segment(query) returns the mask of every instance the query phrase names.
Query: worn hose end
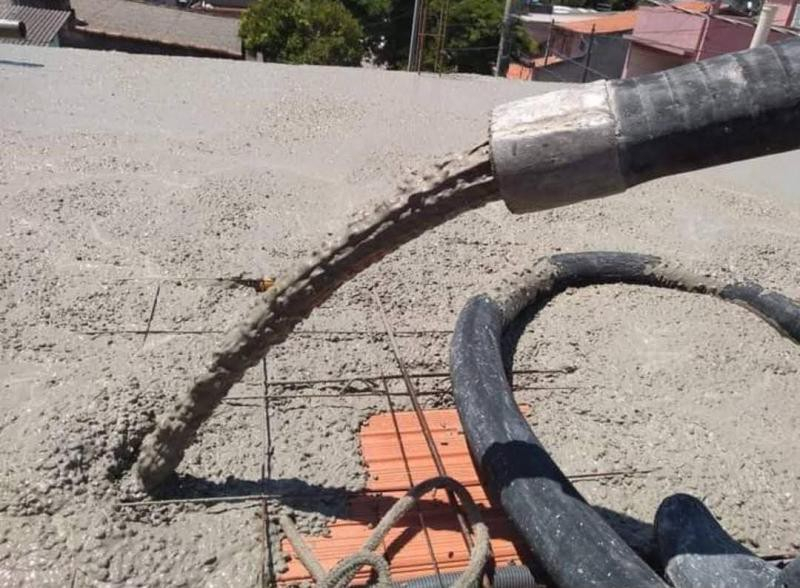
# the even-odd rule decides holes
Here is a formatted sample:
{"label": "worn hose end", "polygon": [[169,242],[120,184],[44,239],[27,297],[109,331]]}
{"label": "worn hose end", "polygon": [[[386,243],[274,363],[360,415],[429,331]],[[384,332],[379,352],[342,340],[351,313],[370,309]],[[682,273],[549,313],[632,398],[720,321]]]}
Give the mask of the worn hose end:
{"label": "worn hose end", "polygon": [[620,192],[626,188],[619,166],[615,133],[616,126],[606,82],[602,81],[529,98],[502,105],[493,111],[491,126],[491,158],[502,196],[510,211],[517,214],[549,209]]}
{"label": "worn hose end", "polygon": [[25,23],[23,21],[0,19],[0,38],[23,39],[27,37],[27,31]]}
{"label": "worn hose end", "polygon": [[800,39],[722,56],[631,79],[596,82],[499,106],[492,115],[490,148],[494,172],[507,207],[514,213],[532,212],[621,192],[630,187],[655,178],[800,148]]}

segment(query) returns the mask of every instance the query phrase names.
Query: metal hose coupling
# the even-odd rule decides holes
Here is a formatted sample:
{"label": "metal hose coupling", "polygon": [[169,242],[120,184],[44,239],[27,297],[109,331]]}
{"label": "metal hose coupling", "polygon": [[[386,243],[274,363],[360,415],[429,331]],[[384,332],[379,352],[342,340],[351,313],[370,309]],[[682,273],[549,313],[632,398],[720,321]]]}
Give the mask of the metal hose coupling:
{"label": "metal hose coupling", "polygon": [[800,39],[727,55],[628,80],[601,81],[504,104],[493,111],[490,132],[491,160],[500,190],[509,210],[515,213],[533,212],[614,194],[634,185],[659,177],[800,148]]}

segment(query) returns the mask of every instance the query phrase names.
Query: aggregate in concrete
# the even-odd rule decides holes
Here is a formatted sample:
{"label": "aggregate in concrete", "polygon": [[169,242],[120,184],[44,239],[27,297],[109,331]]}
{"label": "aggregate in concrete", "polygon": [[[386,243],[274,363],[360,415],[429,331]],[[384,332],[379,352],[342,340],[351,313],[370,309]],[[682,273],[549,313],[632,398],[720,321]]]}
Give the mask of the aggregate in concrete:
{"label": "aggregate in concrete", "polygon": [[[218,278],[277,276],[342,227],[349,215],[388,196],[404,173],[484,140],[491,106],[556,87],[473,77],[444,78],[368,70],[285,66],[54,49],[4,47],[0,69],[3,112],[0,181],[0,584],[40,586],[107,582],[146,585],[259,585],[268,563],[261,503],[249,501],[126,507],[119,502],[141,498],[126,474],[142,434],[207,361],[222,332],[242,318],[258,293]],[[646,547],[656,506],[669,493],[683,491],[701,497],[735,536],[759,554],[797,553],[800,412],[794,399],[800,363],[798,349],[742,309],[700,296],[617,286],[584,289],[555,299],[523,338],[516,358],[518,368],[575,366],[572,372],[542,378],[534,384],[565,389],[519,389],[518,399],[532,404],[531,421],[567,473],[654,468],[648,475],[584,483],[579,488],[630,536]],[[370,294],[379,294],[397,331],[420,331],[399,338],[402,356],[414,371],[445,371],[450,330],[463,303],[515,265],[557,251],[600,249],[649,252],[724,280],[747,277],[799,299],[800,211],[794,198],[765,188],[790,184],[798,157],[797,153],[647,184],[615,197],[525,217],[512,217],[499,203],[468,214],[405,246],[339,291],[266,360],[269,379],[339,377],[397,371]],[[310,396],[269,401],[270,452],[266,444],[263,369],[251,370],[205,427],[162,499],[271,494],[269,512],[293,509],[305,531],[321,532],[329,516],[345,516],[344,497],[364,484],[356,434],[362,420],[387,406],[382,396],[311,397],[338,391],[334,385],[309,385],[291,392]],[[451,399],[440,382],[422,381],[429,405],[447,406]],[[272,532],[273,565],[283,564]]]}

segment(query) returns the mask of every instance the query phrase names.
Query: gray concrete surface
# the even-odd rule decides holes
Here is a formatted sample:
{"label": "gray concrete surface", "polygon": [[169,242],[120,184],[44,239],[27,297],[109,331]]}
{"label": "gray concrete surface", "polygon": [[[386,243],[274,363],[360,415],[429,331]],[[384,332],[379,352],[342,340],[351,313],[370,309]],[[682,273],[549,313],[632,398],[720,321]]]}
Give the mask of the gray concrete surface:
{"label": "gray concrete surface", "polygon": [[[3,114],[0,151],[0,585],[260,585],[267,558],[260,504],[251,502],[128,507],[119,501],[136,498],[125,473],[143,429],[202,366],[224,330],[237,322],[258,294],[215,278],[280,274],[358,211],[388,196],[403,175],[450,151],[459,151],[484,140],[491,106],[554,86],[469,77],[444,78],[370,70],[305,67],[55,49],[3,47],[0,57]],[[519,381],[518,399],[532,404],[531,421],[568,473],[642,468],[656,470],[646,475],[583,483],[580,488],[592,502],[603,505],[629,539],[645,547],[655,507],[670,492],[685,491],[701,497],[734,535],[760,554],[797,553],[800,410],[794,399],[800,363],[799,350],[742,309],[701,297],[638,288],[600,287],[569,293],[548,306],[519,346],[518,367],[575,366],[574,372],[527,383],[567,386],[572,390],[528,390]],[[414,371],[446,369],[448,333],[463,302],[517,262],[556,251],[614,249],[660,254],[706,274],[754,280],[799,299],[800,211],[785,198],[740,191],[738,174],[791,184],[799,157],[794,153],[758,163],[653,182],[619,196],[527,217],[512,217],[499,203],[466,215],[409,244],[343,288],[267,359],[269,379],[337,377],[396,370],[381,328],[369,291],[379,294],[400,337],[401,352]],[[319,532],[329,516],[345,516],[344,495],[364,483],[355,434],[364,417],[387,407],[381,396],[317,398],[338,388],[306,385],[298,398],[270,400],[271,453],[266,448],[263,371],[253,369],[205,428],[163,498],[276,493],[269,512],[292,508],[306,531]],[[446,389],[430,404],[449,405]],[[283,565],[272,533],[273,562]]]}
{"label": "gray concrete surface", "polygon": [[744,192],[766,198],[779,199],[790,206],[800,208],[800,185],[798,172],[792,173],[792,169],[796,169],[800,158],[795,151],[728,165],[721,166],[700,172],[697,176],[711,183],[717,183],[730,189]]}

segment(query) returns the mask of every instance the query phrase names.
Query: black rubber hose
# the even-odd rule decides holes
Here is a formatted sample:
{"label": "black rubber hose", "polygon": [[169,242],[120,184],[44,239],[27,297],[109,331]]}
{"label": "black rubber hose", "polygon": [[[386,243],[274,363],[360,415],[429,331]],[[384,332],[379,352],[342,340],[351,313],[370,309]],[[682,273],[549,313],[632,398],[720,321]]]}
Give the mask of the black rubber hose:
{"label": "black rubber hose", "polygon": [[782,295],[765,291],[754,284],[724,285],[688,274],[665,263],[658,257],[627,253],[593,252],[557,255],[542,259],[530,270],[492,294],[473,297],[460,313],[451,346],[451,376],[456,404],[472,455],[492,498],[499,503],[530,550],[533,559],[549,576],[554,585],[563,588],[610,588],[667,586],[586,502],[549,455],[520,412],[514,400],[504,364],[503,340],[529,305],[533,311],[567,288],[598,284],[623,283],[664,287],[693,292],[709,293],[739,304],[753,311],[795,342],[800,341],[800,306]]}
{"label": "black rubber hose", "polygon": [[800,148],[800,38],[786,42],[724,55],[627,80],[598,81],[500,105],[493,111],[490,136],[492,166],[504,201],[513,213],[533,212],[618,193],[634,185],[664,176]]}
{"label": "black rubber hose", "polygon": [[676,588],[776,588],[781,572],[776,566],[760,558],[737,541],[722,528],[713,513],[697,498],[684,494],[676,494],[664,500],[658,508],[655,518],[655,535],[661,561],[664,567],[664,574]]}
{"label": "black rubber hose", "polygon": [[785,42],[725,55],[652,74],[608,83],[609,95],[617,116],[619,163],[626,185],[631,186],[654,178],[798,148],[800,123],[800,38]]}
{"label": "black rubber hose", "polygon": [[[531,571],[525,565],[515,565],[496,568],[492,578],[492,587],[497,588],[536,588],[537,584]],[[452,572],[418,578],[404,582],[395,582],[394,587],[399,588],[449,588],[461,576],[461,572]]]}

